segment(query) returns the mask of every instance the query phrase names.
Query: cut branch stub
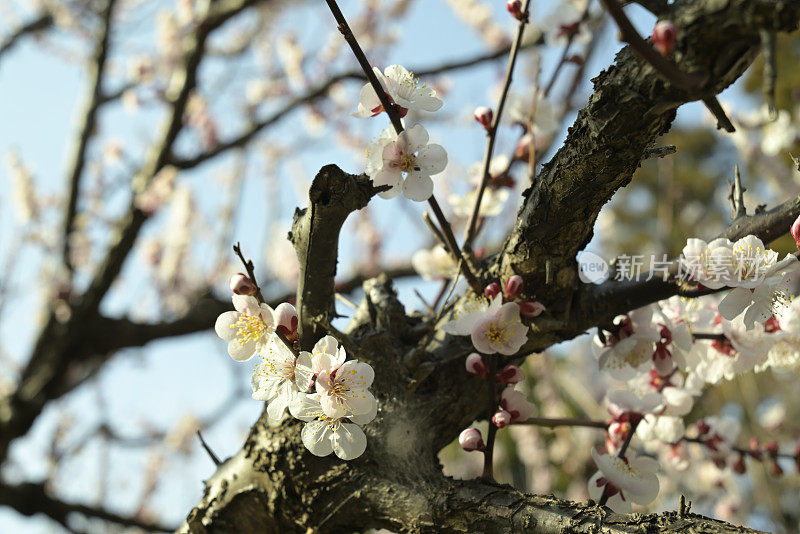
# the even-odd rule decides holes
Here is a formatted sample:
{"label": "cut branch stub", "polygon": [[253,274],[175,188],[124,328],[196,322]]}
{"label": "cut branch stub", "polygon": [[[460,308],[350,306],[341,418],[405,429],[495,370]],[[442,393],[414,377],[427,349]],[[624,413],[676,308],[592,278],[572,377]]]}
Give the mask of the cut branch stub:
{"label": "cut branch stub", "polygon": [[296,250],[300,268],[297,292],[297,308],[299,319],[300,344],[302,349],[308,350],[327,332],[313,319],[320,316],[333,320],[335,295],[334,284],[338,254],[339,232],[349,214],[366,206],[369,201],[380,189],[373,186],[371,180],[365,175],[348,174],[335,165],[327,165],[321,169],[314,179],[309,192],[309,208],[296,210],[290,238]]}

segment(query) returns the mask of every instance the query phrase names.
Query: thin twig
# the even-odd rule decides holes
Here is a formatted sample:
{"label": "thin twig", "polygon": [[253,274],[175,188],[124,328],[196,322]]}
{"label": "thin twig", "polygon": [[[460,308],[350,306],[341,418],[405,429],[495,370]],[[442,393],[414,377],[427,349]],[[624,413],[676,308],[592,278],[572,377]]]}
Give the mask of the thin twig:
{"label": "thin twig", "polygon": [[734,188],[736,203],[736,210],[735,219],[746,216],[746,208],[744,202],[744,192],[747,190],[743,187],[740,172],[738,165],[735,165],[734,170],[735,175],[734,180]]}
{"label": "thin twig", "polygon": [[207,443],[203,437],[199,428],[196,432],[202,447],[209,456],[214,464],[218,467],[222,463]]}
{"label": "thin twig", "polygon": [[774,120],[777,116],[775,95],[777,76],[776,32],[768,29],[762,29],[760,33],[763,57],[763,63],[762,88],[768,107],[770,118]]}
{"label": "thin twig", "polygon": [[483,451],[484,457],[484,461],[482,477],[488,479],[493,479],[493,452],[497,427],[492,421],[493,414],[497,408],[497,393],[495,376],[497,372],[498,362],[498,354],[484,356],[488,359],[489,405],[487,415],[489,426],[485,447]]}
{"label": "thin twig", "polygon": [[90,91],[83,114],[83,120],[72,153],[68,180],[69,194],[64,217],[63,230],[62,259],[64,266],[70,271],[74,270],[70,256],[70,238],[73,231],[74,223],[77,213],[77,207],[81,180],[85,166],[89,142],[96,130],[98,112],[103,103],[103,97],[102,84],[105,77],[105,70],[108,54],[113,12],[116,0],[107,0],[101,16],[103,24],[94,51],[90,69]]}
{"label": "thin twig", "polygon": [[[404,129],[398,109],[392,102],[377,78],[372,67],[354,35],[339,7],[336,0],[326,0],[340,31],[347,42],[379,99],[384,110],[387,114],[397,134],[401,134]],[[462,257],[462,253],[456,241],[449,223],[443,213],[434,195],[430,196],[428,202],[440,226],[451,253],[456,260]],[[477,278],[471,270],[467,262],[461,262],[465,277],[476,293],[481,292],[481,285]]]}
{"label": "thin twig", "polygon": [[707,108],[717,120],[717,129],[721,129],[731,133],[735,132],[735,128],[725,112],[716,96],[711,96],[702,99],[702,101]]}
{"label": "thin twig", "polygon": [[576,427],[586,427],[604,429],[608,429],[608,422],[604,421],[579,418],[557,418],[533,417],[526,420],[511,424],[520,425],[531,425],[549,428],[565,426]]}
{"label": "thin twig", "polygon": [[519,21],[517,33],[510,52],[503,87],[492,123],[486,134],[487,138],[482,167],[481,183],[477,191],[474,205],[465,231],[464,248],[469,251],[475,236],[483,195],[490,178],[490,166],[499,125],[508,95],[513,76],[513,72],[524,33],[525,26],[528,21],[530,0],[525,0],[522,9],[522,16]]}
{"label": "thin twig", "polygon": [[622,41],[628,43],[635,52],[658,71],[665,78],[679,88],[688,91],[693,91],[699,88],[703,80],[697,76],[687,74],[680,70],[675,63],[667,59],[646,42],[638,33],[618,2],[614,0],[601,0],[605,7],[620,29]]}
{"label": "thin twig", "polygon": [[662,158],[677,152],[677,147],[674,145],[665,145],[667,146],[654,147],[646,149],[644,154],[643,159]]}

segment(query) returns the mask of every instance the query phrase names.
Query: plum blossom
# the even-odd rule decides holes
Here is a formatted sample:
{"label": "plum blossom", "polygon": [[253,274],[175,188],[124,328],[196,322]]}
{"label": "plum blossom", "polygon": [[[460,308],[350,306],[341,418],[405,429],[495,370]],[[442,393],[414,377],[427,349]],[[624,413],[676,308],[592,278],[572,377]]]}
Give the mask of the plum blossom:
{"label": "plum blossom", "polygon": [[794,144],[800,134],[800,130],[797,126],[793,125],[791,115],[788,110],[783,109],[778,111],[777,119],[763,126],[762,131],[761,150],[765,154],[774,156],[790,149]]}
{"label": "plum blossom", "polygon": [[370,365],[352,360],[344,363],[335,371],[323,370],[318,374],[316,381],[316,391],[320,396],[319,400],[323,411],[328,417],[335,419],[352,415],[362,415],[371,411],[376,403],[374,396],[368,389],[372,384],[374,377],[374,371]]}
{"label": "plum blossom", "polygon": [[480,430],[476,428],[467,428],[460,433],[459,438],[459,445],[466,451],[482,450],[485,446],[483,440]]}
{"label": "plum blossom", "polygon": [[426,280],[445,279],[454,277],[458,270],[458,266],[449,252],[442,245],[438,245],[430,249],[423,249],[416,252],[412,256],[411,263],[416,272]]}
{"label": "plum blossom", "polygon": [[247,361],[264,348],[275,329],[275,321],[273,308],[264,303],[259,303],[255,297],[247,295],[233,295],[232,300],[235,310],[222,313],[217,319],[215,325],[215,331],[219,337],[228,342],[228,353],[235,361]]}
{"label": "plum blossom", "polygon": [[532,99],[529,93],[511,93],[508,98],[508,114],[510,120],[521,125],[526,130],[530,129],[534,137],[548,137],[556,133],[560,127],[559,114],[554,104],[546,97],[542,91],[538,91]]}
{"label": "plum blossom", "polygon": [[[499,299],[490,300],[481,296],[468,301],[451,315],[451,320],[442,325],[442,330],[447,333],[453,335],[470,335],[474,327],[481,318],[488,312],[491,303]],[[498,305],[502,304],[502,298],[500,298]]]}
{"label": "plum blossom", "polygon": [[299,339],[298,324],[298,315],[296,309],[292,304],[284,302],[278,305],[275,309],[276,330],[283,334],[291,343]]}
{"label": "plum blossom", "polygon": [[646,457],[637,457],[633,452],[628,452],[626,458],[621,458],[607,454],[599,454],[593,447],[591,454],[599,470],[589,481],[588,490],[591,498],[596,501],[600,500],[604,493],[607,495],[607,505],[617,513],[627,513],[631,511],[631,503],[645,505],[650,503],[657,497],[659,489],[659,483],[656,473],[658,464],[654,459]]}
{"label": "plum blossom", "polygon": [[[500,215],[510,194],[508,187],[502,187],[508,180],[506,172],[510,166],[509,158],[503,154],[492,158],[489,169],[489,186],[484,189],[479,212],[480,217],[491,217]],[[468,168],[468,181],[474,188],[464,195],[452,194],[448,196],[448,202],[453,209],[454,214],[460,217],[469,217],[475,205],[478,189],[482,181],[483,164],[477,161]]]}
{"label": "plum blossom", "polygon": [[[420,84],[419,79],[401,65],[392,65],[385,68],[382,74],[377,67],[373,67],[374,72],[390,100],[397,108],[400,116],[404,117],[409,110],[435,112],[442,106],[442,101],[437,97],[436,92],[425,83]],[[375,90],[369,82],[362,87],[357,111],[351,115],[358,118],[374,117],[385,111]]]}
{"label": "plum blossom", "polygon": [[378,193],[384,198],[393,198],[402,191],[407,198],[417,201],[426,201],[433,194],[433,182],[430,176],[442,172],[447,164],[447,155],[443,147],[437,144],[428,144],[429,135],[422,125],[417,124],[393,136],[391,129],[387,134],[382,134],[376,142],[372,144],[368,152],[369,161],[366,172],[372,179],[375,186],[390,185],[391,189]]}
{"label": "plum blossom", "polygon": [[534,404],[528,401],[526,395],[514,385],[508,385],[501,394],[501,406],[503,410],[509,414],[510,418],[509,423],[514,422],[520,422],[529,419],[533,413],[534,408]]}
{"label": "plum blossom", "polygon": [[702,443],[711,453],[711,457],[725,458],[730,451],[740,431],[741,427],[739,421],[731,417],[723,416],[711,416],[703,419],[696,424],[698,434],[698,438]]}
{"label": "plum blossom", "polygon": [[350,460],[361,456],[366,449],[366,437],[361,426],[373,420],[377,413],[377,404],[373,403],[370,411],[359,415],[347,415],[347,417],[329,417],[322,408],[319,392],[311,394],[298,394],[288,408],[294,417],[306,422],[301,434],[303,443],[310,452],[317,456],[326,456],[334,452],[340,459]]}
{"label": "plum blossom", "polygon": [[794,370],[800,367],[800,299],[795,298],[789,305],[780,310],[775,319],[780,335],[767,354],[766,359],[755,367],[755,371],[759,372],[769,368],[781,370]]}
{"label": "plum blossom", "polygon": [[476,321],[470,333],[473,346],[480,352],[486,354],[499,353],[505,355],[516,354],[527,340],[528,327],[522,324],[520,318],[519,305],[513,302],[503,304],[501,296],[493,300],[486,313]]}
{"label": "plum blossom", "polygon": [[283,342],[273,336],[265,349],[261,352],[262,360],[256,367],[251,378],[252,396],[255,400],[268,402],[267,410],[269,417],[274,420],[279,420],[286,409],[300,392],[306,389],[303,385],[307,384],[313,377],[312,368],[305,362],[301,362]]}
{"label": "plum blossom", "polygon": [[543,18],[538,25],[541,30],[544,34],[546,44],[551,47],[562,48],[566,45],[569,40],[570,36],[573,36],[572,41],[573,45],[583,45],[588,44],[591,39],[591,33],[585,25],[581,23],[582,13],[577,7],[570,2],[560,2],[557,8],[549,15]]}
{"label": "plum blossom", "polygon": [[686,245],[683,249],[680,261],[682,270],[688,275],[702,285],[711,289],[720,289],[729,284],[733,277],[731,272],[733,261],[732,242],[726,238],[719,238],[707,243],[703,240],[695,238],[689,238]]}
{"label": "plum blossom", "polygon": [[605,344],[597,337],[593,346],[594,352],[599,359],[600,370],[607,372],[614,378],[620,380],[627,380],[651,366],[656,342],[661,340],[662,336],[652,325],[653,307],[643,307],[615,319],[615,331],[605,335]]}
{"label": "plum blossom", "polygon": [[684,435],[685,431],[685,427],[682,417],[668,416],[645,415],[638,425],[636,434],[643,442],[654,441],[659,441],[670,444],[678,442]]}

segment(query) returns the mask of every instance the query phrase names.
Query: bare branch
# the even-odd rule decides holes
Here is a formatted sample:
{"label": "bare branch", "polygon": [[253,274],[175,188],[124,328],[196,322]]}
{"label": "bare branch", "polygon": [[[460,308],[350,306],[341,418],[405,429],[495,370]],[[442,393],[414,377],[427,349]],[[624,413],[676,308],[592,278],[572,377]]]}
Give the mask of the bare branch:
{"label": "bare branch", "polygon": [[71,153],[68,177],[68,198],[65,210],[63,226],[62,259],[64,265],[71,271],[73,267],[70,256],[70,241],[77,209],[81,180],[86,161],[88,144],[96,129],[98,112],[103,102],[102,84],[105,77],[105,68],[108,55],[113,13],[116,0],[107,0],[101,16],[102,24],[89,71],[89,92],[85,108],[82,114],[83,118]]}
{"label": "bare branch", "polygon": [[11,50],[19,41],[23,37],[29,34],[33,34],[52,27],[54,21],[53,16],[49,13],[43,13],[38,17],[24,24],[16,29],[0,43],[0,56]]}
{"label": "bare branch", "polygon": [[141,520],[135,517],[128,517],[113,513],[103,508],[90,506],[64,501],[51,496],[45,489],[43,484],[31,483],[13,484],[0,484],[0,504],[11,507],[21,514],[28,516],[43,514],[69,529],[69,517],[74,514],[80,515],[90,519],[98,519],[117,526],[141,529],[147,532],[173,532],[176,527],[157,524]]}

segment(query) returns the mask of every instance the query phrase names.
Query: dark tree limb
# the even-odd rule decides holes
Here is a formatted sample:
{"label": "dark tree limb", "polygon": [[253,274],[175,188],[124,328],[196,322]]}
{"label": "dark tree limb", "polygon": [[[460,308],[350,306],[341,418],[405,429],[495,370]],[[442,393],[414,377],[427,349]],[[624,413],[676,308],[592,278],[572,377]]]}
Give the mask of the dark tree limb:
{"label": "dark tree limb", "polygon": [[[463,372],[464,359],[473,349],[468,339],[448,337],[417,318],[407,316],[388,281],[380,278],[365,283],[365,297],[346,332],[356,348],[349,357],[370,361],[377,371],[373,388],[380,409],[376,419],[365,427],[369,445],[363,457],[345,463],[333,457],[315,458],[300,444],[301,421],[288,419],[280,427],[269,427],[265,415],[254,425],[242,450],[224,463],[207,483],[204,497],[188,517],[182,532],[270,532],[349,531],[372,527],[414,532],[753,532],[682,511],[648,516],[610,514],[605,508],[522,494],[509,488],[480,481],[453,481],[442,476],[435,454],[474,420],[485,415],[488,384]],[[586,108],[580,111],[563,147],[543,169],[535,185],[526,192],[515,229],[492,266],[495,279],[518,273],[524,276],[529,295],[548,305],[548,312],[534,321],[525,354],[576,336],[603,319],[600,303],[587,301],[589,290],[578,285],[575,254],[589,241],[598,212],[617,190],[627,184],[650,146],[668,129],[680,104],[719,93],[746,70],[759,50],[761,28],[783,31],[795,29],[800,18],[800,2],[729,0],[725,2],[676,2],[671,8],[672,19],[681,31],[676,53],[679,68],[707,81],[692,93],[672,85],[627,47],[619,53],[615,64],[595,78],[595,90]],[[302,310],[304,327],[311,330],[306,345],[323,332],[314,316],[329,319],[333,296],[330,288],[336,253],[322,249],[323,262],[313,267],[307,254],[299,254],[307,269],[323,269],[322,297],[304,296],[313,306]],[[773,211],[756,220],[746,216],[735,221],[728,233],[756,233],[774,237],[787,214]],[[295,227],[308,235],[314,212],[300,212]]]}
{"label": "dark tree limb", "polygon": [[0,56],[11,50],[23,37],[29,34],[34,34],[50,28],[54,22],[53,16],[49,12],[42,14],[17,28],[13,31],[0,42]]}
{"label": "dark tree limb", "polygon": [[52,496],[45,488],[43,484],[33,483],[26,483],[13,485],[0,483],[0,505],[9,506],[21,514],[28,516],[42,514],[57,522],[66,528],[70,528],[69,518],[73,515],[78,515],[88,519],[100,520],[118,527],[130,527],[148,532],[174,532],[174,527],[146,521],[135,517],[127,517],[102,508],[64,501]]}
{"label": "dark tree limb", "polygon": [[300,346],[308,351],[317,340],[325,335],[324,329],[319,323],[319,318],[333,319],[335,315],[335,277],[338,258],[338,244],[340,230],[349,214],[366,206],[369,200],[381,190],[373,187],[371,180],[364,175],[352,175],[346,173],[333,164],[322,168],[314,179],[309,192],[309,207],[295,212],[290,239],[295,247],[300,267],[296,306],[300,320]]}

